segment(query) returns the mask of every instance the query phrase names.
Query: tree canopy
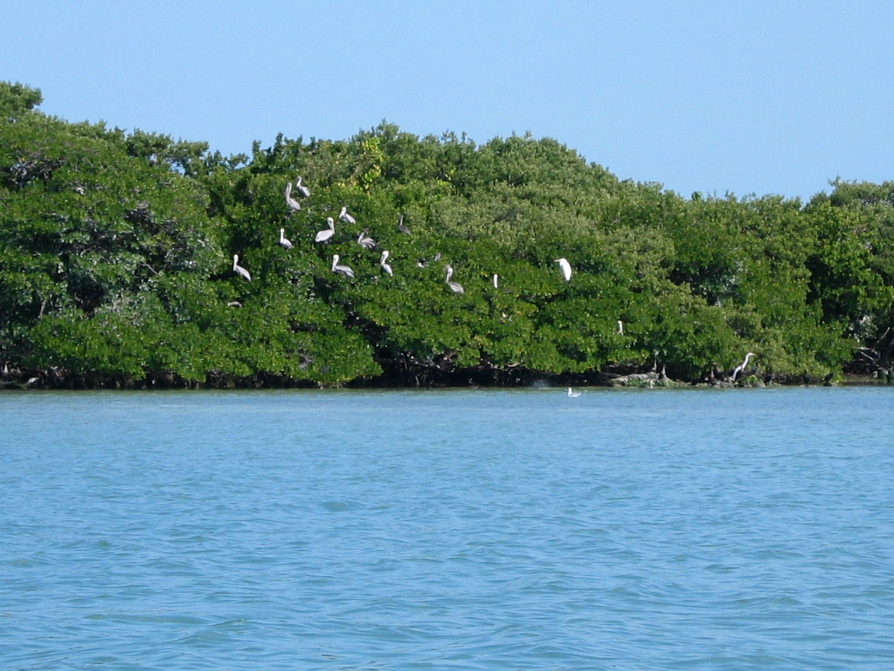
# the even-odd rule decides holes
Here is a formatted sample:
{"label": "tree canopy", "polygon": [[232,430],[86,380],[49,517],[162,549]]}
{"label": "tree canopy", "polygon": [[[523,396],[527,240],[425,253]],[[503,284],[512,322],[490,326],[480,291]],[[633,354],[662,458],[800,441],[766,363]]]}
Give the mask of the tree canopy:
{"label": "tree canopy", "polygon": [[[270,148],[255,142],[249,155],[223,156],[202,142],[175,141],[168,135],[108,128],[102,123],[72,123],[40,113],[41,93],[27,86],[0,82],[0,356],[6,379],[34,375],[46,386],[165,385],[520,384],[540,375],[598,382],[615,373],[663,370],[675,380],[700,381],[723,377],[753,351],[753,373],[782,380],[833,379],[855,358],[873,366],[888,366],[894,310],[894,184],[837,182],[807,203],[781,196],[683,197],[656,184],[622,180],[553,139],[514,135],[478,145],[463,135],[417,137],[386,121],[345,141],[277,137]],[[326,241],[314,241],[331,216],[335,232]],[[448,264],[463,292],[454,291],[445,281]],[[567,282],[556,261],[564,257],[573,269]],[[352,276],[332,271],[335,254]],[[251,281],[234,271],[236,254]],[[391,273],[379,262],[386,250]],[[339,219],[343,207],[356,221]]]}

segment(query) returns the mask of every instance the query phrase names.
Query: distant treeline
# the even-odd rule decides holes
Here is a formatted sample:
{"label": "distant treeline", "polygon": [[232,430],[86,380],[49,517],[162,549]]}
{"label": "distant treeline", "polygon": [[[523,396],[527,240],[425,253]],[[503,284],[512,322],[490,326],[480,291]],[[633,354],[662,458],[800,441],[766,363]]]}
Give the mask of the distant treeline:
{"label": "distant treeline", "polygon": [[[176,141],[166,135],[69,122],[39,112],[40,91],[18,84],[0,83],[0,383],[39,386],[227,386],[519,384],[538,378],[596,383],[615,374],[663,370],[672,380],[721,381],[753,351],[741,379],[836,380],[847,366],[887,367],[894,314],[894,184],[839,182],[804,204],[798,198],[681,196],[656,184],[621,180],[555,140],[513,135],[478,145],[464,136],[418,137],[387,123],[344,141],[278,137],[269,149],[255,142],[250,155],[224,156],[200,142]],[[558,259],[567,259],[572,275],[567,281]]]}

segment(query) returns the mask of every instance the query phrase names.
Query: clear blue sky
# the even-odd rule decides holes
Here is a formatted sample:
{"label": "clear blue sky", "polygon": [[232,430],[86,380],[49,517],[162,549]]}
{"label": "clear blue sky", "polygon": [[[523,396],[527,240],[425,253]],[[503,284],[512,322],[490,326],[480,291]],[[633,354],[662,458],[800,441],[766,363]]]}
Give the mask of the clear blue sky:
{"label": "clear blue sky", "polygon": [[894,3],[879,0],[734,2],[684,0],[579,1],[544,0],[431,2],[407,0],[274,1],[270,0],[4,0],[0,14],[0,79],[25,83],[43,90],[42,111],[73,121],[106,121],[110,126],[159,132],[189,140],[204,140],[225,154],[248,152],[254,139],[269,147],[277,134],[344,140],[384,119],[418,135],[464,132],[479,144],[515,132],[555,138],[624,179],[657,182],[687,197],[693,192],[798,196],[804,199],[828,188],[829,179],[894,181]]}

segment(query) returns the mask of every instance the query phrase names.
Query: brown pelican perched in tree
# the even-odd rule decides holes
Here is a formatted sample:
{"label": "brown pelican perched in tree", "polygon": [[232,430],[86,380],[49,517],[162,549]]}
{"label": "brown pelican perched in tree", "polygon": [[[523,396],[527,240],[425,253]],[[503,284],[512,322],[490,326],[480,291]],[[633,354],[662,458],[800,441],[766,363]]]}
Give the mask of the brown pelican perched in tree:
{"label": "brown pelican perched in tree", "polygon": [[755,354],[751,352],[748,352],[743,362],[738,366],[734,369],[730,377],[731,381],[736,381],[743,373],[751,357],[755,356]]}
{"label": "brown pelican perched in tree", "polygon": [[364,229],[358,237],[358,243],[362,246],[367,249],[372,249],[376,247],[376,243],[368,234],[368,230]]}
{"label": "brown pelican perched in tree", "polygon": [[572,273],[572,269],[570,264],[566,258],[560,258],[555,260],[560,266],[563,276],[566,281],[570,281]]}
{"label": "brown pelican perched in tree", "polygon": [[293,211],[297,211],[301,209],[300,203],[296,199],[292,197],[292,190],[293,186],[291,182],[288,182],[286,186],[285,193],[285,199],[287,204]]}
{"label": "brown pelican perched in tree", "polygon": [[233,271],[245,278],[246,280],[251,281],[251,276],[249,272],[244,268],[238,265],[238,255],[234,255],[233,260]]}
{"label": "brown pelican perched in tree", "polygon": [[445,282],[452,291],[459,294],[464,294],[464,288],[459,283],[451,281],[452,276],[454,272],[452,266],[448,264],[446,268],[447,273]]}
{"label": "brown pelican perched in tree", "polygon": [[350,224],[355,224],[356,222],[353,216],[348,213],[346,206],[343,206],[339,214],[339,220],[345,223]]}
{"label": "brown pelican perched in tree", "polygon": [[404,215],[401,215],[400,220],[398,224],[398,229],[400,233],[407,234],[411,234],[409,227],[404,224]]}
{"label": "brown pelican perched in tree", "polygon": [[341,265],[338,263],[339,259],[339,255],[334,255],[332,263],[331,270],[336,273],[341,274],[347,277],[352,278],[354,277],[354,272],[349,266],[345,265]]}
{"label": "brown pelican perched in tree", "polygon": [[327,217],[326,222],[329,228],[317,232],[315,238],[315,242],[324,242],[330,239],[334,235],[335,229],[334,221],[331,217]]}
{"label": "brown pelican perched in tree", "polygon": [[311,193],[308,187],[302,184],[302,180],[303,178],[299,176],[296,181],[295,186],[302,197],[306,198],[310,197]]}
{"label": "brown pelican perched in tree", "polygon": [[280,237],[278,243],[280,245],[286,249],[291,249],[293,246],[291,242],[284,237],[284,230],[282,227],[280,230]]}
{"label": "brown pelican perched in tree", "polygon": [[393,276],[393,270],[391,266],[387,263],[387,259],[390,254],[388,250],[383,251],[379,264],[380,262],[381,267],[388,275]]}

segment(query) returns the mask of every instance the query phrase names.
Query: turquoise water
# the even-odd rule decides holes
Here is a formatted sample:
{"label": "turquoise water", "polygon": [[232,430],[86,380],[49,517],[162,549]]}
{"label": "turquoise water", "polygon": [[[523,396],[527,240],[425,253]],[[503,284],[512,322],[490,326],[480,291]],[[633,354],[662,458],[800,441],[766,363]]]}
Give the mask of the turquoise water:
{"label": "turquoise water", "polygon": [[885,388],[787,389],[758,390],[590,390],[572,400],[562,390],[17,393],[0,394],[0,669],[215,669],[894,669],[894,390]]}

